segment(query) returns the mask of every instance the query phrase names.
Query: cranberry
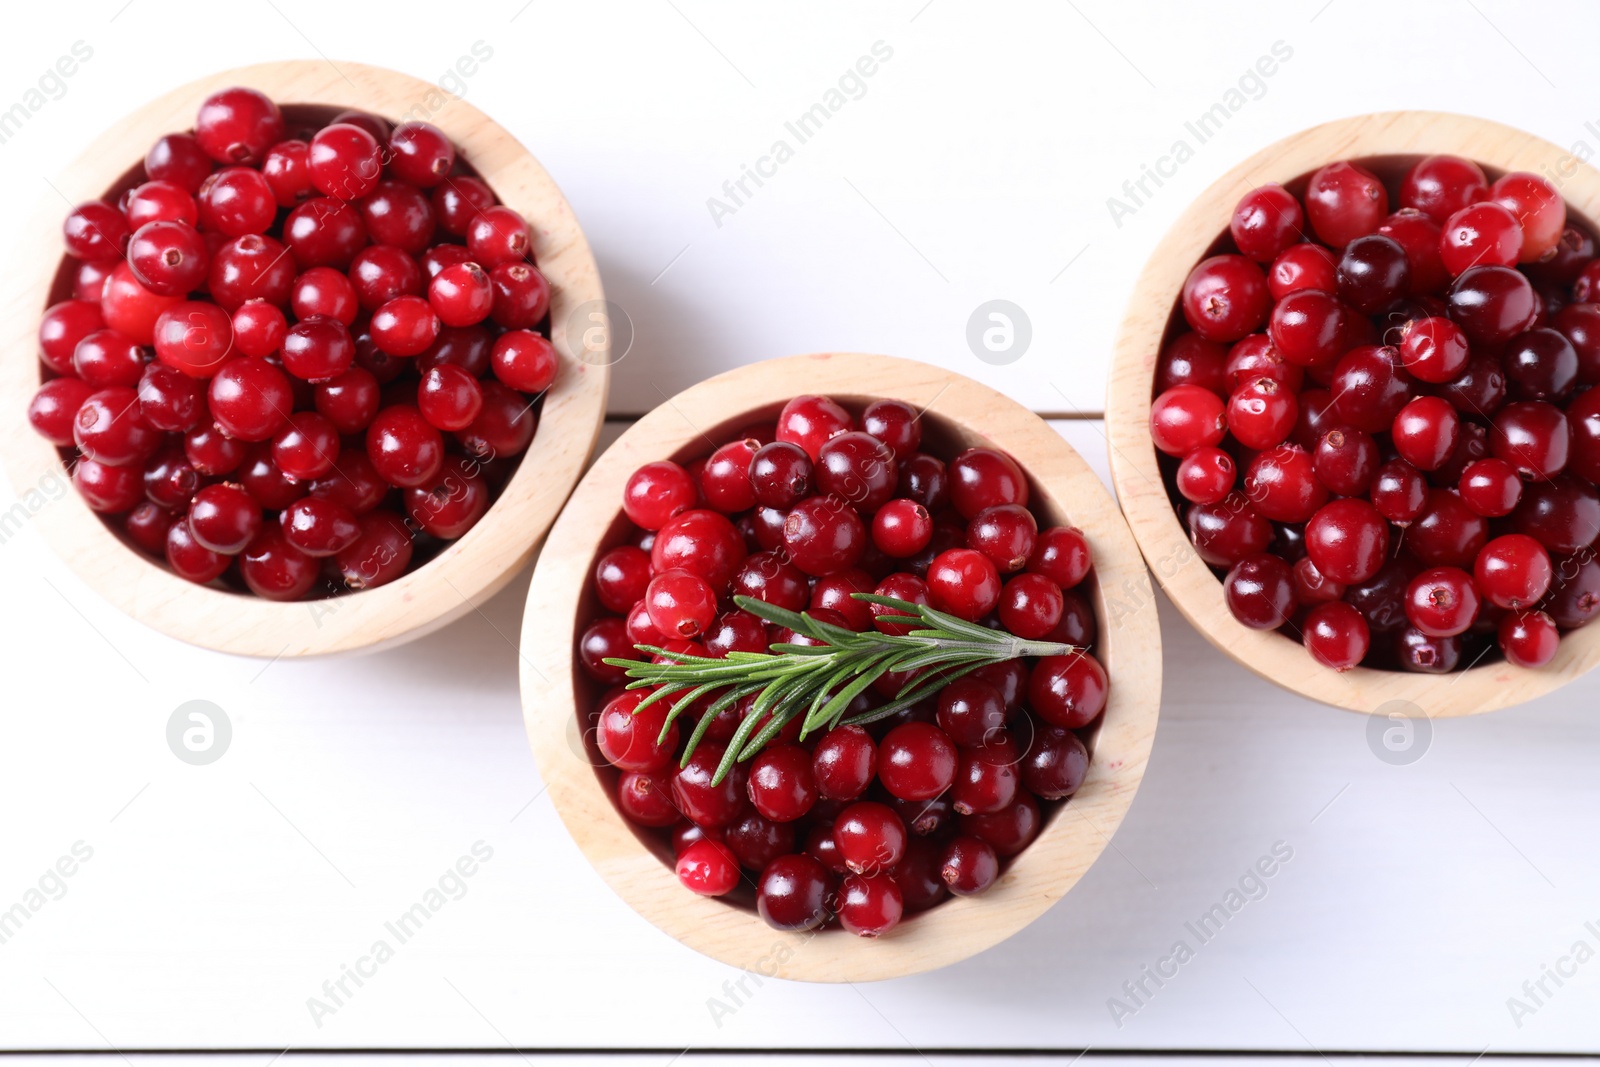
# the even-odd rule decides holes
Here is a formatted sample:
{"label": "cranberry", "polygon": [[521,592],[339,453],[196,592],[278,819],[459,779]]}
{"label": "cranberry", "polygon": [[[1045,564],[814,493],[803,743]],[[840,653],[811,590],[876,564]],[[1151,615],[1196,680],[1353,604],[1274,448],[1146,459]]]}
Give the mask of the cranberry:
{"label": "cranberry", "polygon": [[963,896],[975,895],[989,888],[999,876],[998,857],[990,843],[976,837],[960,836],[952,839],[945,845],[941,860],[941,876],[952,894]]}
{"label": "cranberry", "polygon": [[166,134],[158,139],[147,152],[144,161],[145,172],[151,180],[169,183],[191,194],[195,192],[213,167],[213,162],[194,136],[183,133]]}
{"label": "cranberry", "polygon": [[1366,656],[1370,647],[1370,629],[1366,618],[1353,606],[1336,600],[1314,607],[1306,617],[1303,628],[1303,644],[1316,661],[1337,671],[1348,670],[1360,663]]}
{"label": "cranberry", "polygon": [[1409,269],[1409,294],[1414,297],[1429,297],[1446,286],[1450,276],[1443,262],[1441,251],[1441,225],[1416,209],[1403,208],[1388,217],[1378,229],[1378,233],[1395,241],[1403,250]]}
{"label": "cranberry", "polygon": [[1357,499],[1340,499],[1324,505],[1306,525],[1306,546],[1309,557],[1321,573],[1342,584],[1356,584],[1368,581],[1378,573],[1386,557],[1389,543],[1387,522],[1370,503]]}
{"label": "cranberry", "polygon": [[249,167],[225,167],[207,177],[200,189],[197,198],[200,228],[232,238],[265,233],[274,223],[277,205],[275,195],[260,172]]}
{"label": "cranberry", "polygon": [[1512,172],[1496,180],[1489,191],[1494,202],[1514,215],[1520,225],[1522,238],[1518,260],[1525,263],[1537,262],[1547,256],[1556,246],[1566,224],[1565,205],[1556,189],[1542,177],[1526,172]]}
{"label": "cranberry", "polygon": [[835,727],[821,738],[812,753],[812,773],[820,796],[836,800],[852,800],[862,795],[877,773],[878,748],[864,728],[852,725]]}
{"label": "cranberry", "polygon": [[1342,421],[1353,428],[1372,433],[1388,430],[1410,395],[1412,383],[1402,366],[1399,352],[1395,347],[1366,345],[1352,349],[1340,359],[1334,372],[1332,390],[1335,396],[1335,409]]}
{"label": "cranberry", "polygon": [[[74,447],[74,427],[76,414],[83,403],[95,390],[87,383],[75,378],[56,378],[43,383],[29,404],[28,419],[33,429],[59,448]],[[150,420],[141,403],[140,408],[146,422]]]}
{"label": "cranberry", "polygon": [[507,206],[491,206],[473,215],[466,229],[467,246],[475,261],[490,269],[506,263],[513,263],[528,256],[533,245],[526,221],[518,213]]}
{"label": "cranberry", "polygon": [[1428,566],[1468,567],[1487,539],[1487,522],[1470,510],[1457,494],[1441,489],[1433,489],[1428,492],[1426,507],[1406,532],[1406,547],[1417,560]]}
{"label": "cranberry", "polygon": [[890,794],[901,799],[915,801],[929,800],[940,795],[952,785],[956,770],[956,748],[947,735],[935,725],[919,722],[910,722],[895,727],[888,732],[878,746],[878,778]]}
{"label": "cranberry", "polygon": [[1276,380],[1266,377],[1259,377],[1233,392],[1228,404],[1226,424],[1236,440],[1250,449],[1268,449],[1285,441],[1295,426],[1298,415],[1298,404],[1293,393]]}
{"label": "cranberry", "polygon": [[124,529],[134,544],[152,556],[161,557],[164,553],[166,543],[174,518],[171,512],[151,502],[147,501],[136,506],[124,519]]}
{"label": "cranberry", "polygon": [[1225,397],[1228,390],[1225,382],[1226,366],[1229,350],[1220,343],[1208,341],[1191,331],[1179,335],[1166,345],[1157,364],[1155,394],[1159,395],[1178,385],[1196,385]]}
{"label": "cranberry", "polygon": [[354,367],[317,386],[314,395],[314,404],[317,412],[325,416],[344,434],[359,434],[364,432],[378,410],[380,398],[378,383],[371,373],[361,368]]}
{"label": "cranberry", "polygon": [[1214,393],[1195,385],[1181,385],[1168,390],[1157,397],[1152,406],[1150,418],[1150,432],[1152,441],[1159,450],[1173,456],[1184,456],[1198,448],[1218,445],[1228,426],[1223,400]]}
{"label": "cranberry", "polygon": [[785,548],[794,564],[807,574],[820,577],[855,566],[866,546],[866,531],[859,514],[844,501],[836,497],[812,496],[796,504],[785,519],[783,536]]}
{"label": "cranberry", "polygon": [[1543,610],[1523,613],[1511,613],[1503,617],[1497,629],[1498,644],[1507,660],[1517,666],[1528,668],[1542,667],[1553,659],[1559,647],[1559,632],[1556,622]]}
{"label": "cranberry", "polygon": [[1191,328],[1204,339],[1222,342],[1235,341],[1258,328],[1265,320],[1269,309],[1270,295],[1261,268],[1245,256],[1219,255],[1204,260],[1192,270],[1185,281],[1180,299],[1185,318]]}
{"label": "cranberry", "polygon": [[1344,249],[1336,271],[1338,294],[1345,303],[1365,314],[1376,314],[1408,293],[1410,282],[1410,269],[1405,251],[1398,242],[1389,237],[1374,233],[1353,239]]}
{"label": "cranberry", "polygon": [[723,842],[734,855],[740,866],[760,871],[778,857],[795,852],[796,830],[793,825],[773,822],[752,811],[746,813],[738,820],[725,828]]}
{"label": "cranberry", "polygon": [[[233,561],[231,557],[214,552],[201,545],[194,537],[187,522],[175,520],[168,528],[165,555],[168,564],[178,576],[195,583],[204,585],[216,580],[227,570]],[[84,468],[80,462],[75,475]]]}
{"label": "cranberry", "polygon": [[360,213],[343,201],[326,197],[313,197],[291,211],[282,227],[283,238],[301,269],[324,265],[345,269],[368,240],[367,230]]}
{"label": "cranberry", "polygon": [[1282,301],[1290,293],[1305,290],[1316,290],[1328,294],[1336,290],[1336,272],[1337,258],[1328,248],[1309,242],[1290,246],[1275,259],[1268,271],[1269,289],[1274,300]]}
{"label": "cranberry", "polygon": [[818,799],[819,788],[812,769],[812,754],[797,744],[780,744],[767,747],[750,764],[747,788],[751,803],[765,818],[778,823],[792,822],[806,815]]}
{"label": "cranberry", "polygon": [[1292,618],[1298,606],[1291,567],[1276,555],[1261,553],[1242,560],[1229,571],[1224,582],[1224,596],[1230,611],[1239,622],[1250,628],[1268,630],[1282,626]]}
{"label": "cranberry", "polygon": [[210,296],[225,310],[233,313],[248,300],[259,299],[280,308],[287,306],[296,271],[294,257],[286,254],[284,245],[270,236],[251,234],[231,240],[212,253],[207,285]]}
{"label": "cranberry", "polygon": [[64,242],[69,253],[79,259],[92,260],[114,259],[121,255],[129,242],[130,232],[127,220],[119,209],[102,201],[90,201],[77,206],[68,215],[63,226]]}
{"label": "cranberry", "polygon": [[82,338],[72,354],[72,368],[85,383],[96,389],[115,387],[137,387],[142,380],[146,366],[145,354],[142,348],[113,330],[98,330]]}
{"label": "cranberry", "polygon": [[1328,491],[1316,475],[1312,456],[1297,445],[1281,444],[1259,453],[1251,462],[1244,479],[1245,491],[1259,513],[1275,522],[1300,523],[1307,521],[1328,499]]}
{"label": "cranberry", "polygon": [[1305,198],[1306,215],[1317,236],[1328,245],[1339,249],[1362,236],[1374,232],[1388,212],[1388,197],[1382,183],[1368,171],[1354,163],[1336,162],[1325,166],[1313,174],[1308,183]]}
{"label": "cranberry", "polygon": [[1419,380],[1434,383],[1443,383],[1455,378],[1466,368],[1470,354],[1467,339],[1458,326],[1447,318],[1429,317],[1409,322],[1403,328],[1398,348],[1405,370]]}
{"label": "cranberry", "polygon": [[[990,558],[981,552],[968,549],[951,549],[937,556],[929,568],[927,578],[928,596],[933,607],[969,621],[977,621],[994,609],[999,600],[1001,585],[999,572]],[[1027,559],[1024,552],[1018,559]]]}
{"label": "cranberry", "polygon": [[850,415],[831,399],[815,396],[799,396],[787,402],[778,417],[777,441],[794,443],[804,450],[811,461],[816,462],[819,458],[822,445],[828,440],[851,429],[853,425]]}
{"label": "cranberry", "polygon": [[415,406],[395,405],[380,411],[369,427],[366,436],[367,454],[380,475],[391,484],[404,488],[418,487],[433,481],[443,467],[444,447],[440,432],[425,420]]}
{"label": "cranberry", "polygon": [[1271,310],[1267,333],[1279,355],[1290,364],[1305,368],[1316,368],[1331,363],[1343,350],[1346,310],[1338,298],[1329,292],[1316,289],[1300,289],[1285,294]]}
{"label": "cranberry", "polygon": [[1051,639],[1062,618],[1065,608],[1065,597],[1059,585],[1041,575],[1029,573],[1013,577],[1003,586],[997,610],[1001,624],[1009,631],[1022,638],[1032,640]]}
{"label": "cranberry", "polygon": [[1514,215],[1500,205],[1486,201],[1473,204],[1452,214],[1443,225],[1440,249],[1442,262],[1452,276],[1457,276],[1478,265],[1510,267],[1517,262],[1523,240],[1522,228]]}
{"label": "cranberry", "polygon": [[650,581],[645,594],[646,607],[652,624],[661,632],[683,638],[695,637],[710,626],[716,615],[716,595],[702,577],[683,570],[670,570],[656,575]]}
{"label": "cranberry", "polygon": [[391,245],[408,254],[422,256],[422,266],[429,278],[438,271],[428,269],[430,262],[443,266],[442,257],[450,257],[449,262],[467,262],[471,255],[460,245],[428,245],[435,235],[436,223],[435,210],[426,195],[414,187],[401,182],[380,181],[372,192],[360,201],[358,218],[372,241],[377,244]]}
{"label": "cranberry", "polygon": [[1242,558],[1265,550],[1273,537],[1272,526],[1240,492],[1233,492],[1215,505],[1196,505],[1190,509],[1187,519],[1191,537],[1198,553],[1205,562],[1213,566],[1230,567]]}
{"label": "cranberry", "polygon": [[951,791],[952,806],[958,814],[994,814],[1010,806],[1017,796],[1019,776],[1015,765],[1017,756],[1014,745],[1004,745],[995,750],[967,749],[959,752],[957,772]]}
{"label": "cranberry", "polygon": [[550,298],[550,287],[543,274],[527,262],[503,262],[493,268],[490,274],[493,296],[491,315],[494,322],[507,329],[519,330],[534,327],[547,317]]}
{"label": "cranberry", "polygon": [[1456,567],[1437,567],[1423,571],[1413,579],[1407,590],[1407,616],[1414,627],[1430,637],[1452,637],[1466,631],[1476,619],[1480,604],[1478,592],[1471,575]]}
{"label": "cranberry", "polygon": [[321,568],[315,559],[302,553],[288,542],[281,528],[275,525],[265,525],[239,557],[239,572],[248,588],[259,597],[271,600],[291,601],[302,599],[316,583]]}
{"label": "cranberry", "polygon": [[1027,505],[1029,498],[1028,482],[1021,469],[1011,457],[997,450],[986,448],[973,448],[962,452],[948,466],[951,502],[962,517],[969,520],[984,508],[1005,504]]}
{"label": "cranberry", "polygon": [[915,453],[921,442],[920,412],[904,402],[893,400],[877,400],[868,405],[862,413],[861,422],[862,430],[885,444],[896,457],[910,457]]}
{"label": "cranberry", "polygon": [[311,196],[313,188],[309,166],[309,144],[301,139],[278,142],[268,150],[261,166],[261,172],[279,207],[292,208]]}
{"label": "cranberry", "polygon": [[1547,400],[1560,403],[1568,399],[1578,383],[1579,362],[1576,350],[1563,334],[1554,329],[1540,328],[1527,331],[1512,338],[1501,357],[1510,393],[1520,400]]}
{"label": "cranberry", "polygon": [[212,379],[209,389],[209,405],[218,425],[228,435],[244,441],[264,441],[272,437],[285,422],[293,406],[293,396],[288,377],[266,361],[237,356],[223,364]]}
{"label": "cranberry", "polygon": [[213,94],[201,104],[195,127],[195,139],[206,154],[218,163],[259,164],[269,147],[283,139],[284,122],[277,105],[260,92],[246,88],[231,88]]}
{"label": "cranberry", "polygon": [[829,920],[832,911],[833,879],[822,863],[812,856],[802,853],[779,857],[773,861],[762,871],[757,888],[757,909],[763,920],[776,929],[798,931],[814,929]]}
{"label": "cranberry", "polygon": [[317,131],[311,139],[307,158],[309,174],[313,185],[326,196],[345,201],[357,200],[371,192],[378,184],[382,163],[378,144],[371,133],[357,125],[341,122],[335,122]]}
{"label": "cranberry", "polygon": [[97,390],[85,398],[74,414],[72,424],[74,444],[88,458],[105,466],[118,467],[139,465],[161,444],[161,434],[146,421],[139,408],[138,395],[134,389],[124,386]]}
{"label": "cranberry", "polygon": [[904,912],[904,901],[901,888],[891,872],[867,876],[854,873],[845,877],[841,885],[838,915],[842,928],[860,937],[874,938],[886,933],[898,924]]}
{"label": "cranberry", "polygon": [[682,884],[691,891],[699,895],[713,897],[725,895],[737,886],[740,877],[738,862],[729,848],[723,843],[708,839],[702,839],[691,844],[676,858],[676,874]]}
{"label": "cranberry", "polygon": [[1082,652],[1068,655],[1041,658],[1034,666],[1029,683],[1029,702],[1034,712],[1046,721],[1068,729],[1078,729],[1091,723],[1105,707],[1108,685],[1106,673],[1095,658]]}
{"label": "cranberry", "polygon": [[1542,401],[1526,401],[1507,405],[1497,413],[1492,424],[1491,447],[1494,456],[1514,466],[1526,478],[1549,478],[1561,472],[1567,464],[1571,440],[1571,434],[1566,417],[1558,406]]}
{"label": "cranberry", "polygon": [[1512,515],[1511,525],[1517,532],[1529,535],[1555,554],[1565,555],[1587,550],[1600,535],[1600,493],[1593,485],[1569,475],[1561,475],[1549,480],[1530,482],[1525,487],[1522,501]]}
{"label": "cranberry", "polygon": [[527,398],[495,381],[480,381],[484,404],[477,418],[467,429],[458,433],[457,438],[462,448],[470,455],[485,459],[504,458],[518,455],[525,451],[535,434],[538,418]]}
{"label": "cranberry", "polygon": [[280,514],[286,541],[305,555],[317,558],[332,556],[353,544],[361,535],[361,528],[355,515],[339,504],[315,496],[308,496],[295,501]]}
{"label": "cranberry", "polygon": [[1396,640],[1396,652],[1403,669],[1419,673],[1433,673],[1440,674],[1452,672],[1460,661],[1461,651],[1460,637],[1433,637],[1414,627],[1408,627],[1401,631]]}
{"label": "cranberry", "polygon": [[391,171],[398,178],[420,188],[431,188],[439,184],[449,173],[455,161],[454,147],[449,140],[437,127],[425,122],[407,122],[396,126],[390,136],[388,164]]}
{"label": "cranberry", "polygon": [[1459,481],[1458,491],[1463,501],[1476,513],[1485,517],[1502,517],[1512,512],[1521,498],[1523,486],[1515,467],[1501,459],[1487,458],[1473,461],[1465,469]]}
{"label": "cranberry", "polygon": [[446,232],[459,237],[465,234],[468,224],[480,212],[494,205],[495,199],[493,192],[481,181],[473,177],[457,175],[447,177],[433,188],[431,196],[432,207],[439,220],[439,224]]}
{"label": "cranberry", "polygon": [[1533,325],[1537,314],[1537,299],[1525,275],[1508,267],[1487,265],[1471,267],[1458,277],[1449,292],[1449,315],[1463,330],[1470,340],[1485,344],[1500,344]]}
{"label": "cranberry", "polygon": [[1455,449],[1460,433],[1460,420],[1454,408],[1446,400],[1425,395],[1409,401],[1396,416],[1392,428],[1392,443],[1403,459],[1421,471],[1432,471],[1442,466]]}
{"label": "cranberry", "polygon": [[896,812],[886,805],[872,801],[857,801],[841,811],[834,824],[833,835],[840,857],[850,871],[869,875],[892,870],[904,856],[907,840],[904,823]]}
{"label": "cranberry", "polygon": [[1219,448],[1211,446],[1203,446],[1190,451],[1179,464],[1175,479],[1180,494],[1192,503],[1211,504],[1219,502],[1234,489],[1238,476],[1237,468],[1231,456]]}
{"label": "cranberry", "polygon": [[1487,180],[1476,163],[1451,155],[1435,155],[1424,158],[1408,171],[1401,184],[1400,199],[1402,206],[1419,210],[1441,223],[1452,214],[1469,205],[1489,198]]}
{"label": "cranberry", "polygon": [[623,508],[630,521],[646,529],[658,530],[676,515],[694,506],[696,495],[693,480],[681,466],[670,461],[658,461],[643,465],[630,476],[624,489]]}
{"label": "cranberry", "polygon": [[1240,200],[1234,211],[1230,225],[1231,236],[1240,252],[1257,262],[1269,262],[1303,238],[1304,216],[1298,200],[1280,185],[1270,183],[1254,189]]}
{"label": "cranberry", "polygon": [[673,569],[683,569],[700,576],[719,594],[726,589],[745,562],[746,555],[742,538],[738,531],[726,517],[714,511],[696,509],[676,516],[660,529],[651,550],[653,567],[658,574]]}

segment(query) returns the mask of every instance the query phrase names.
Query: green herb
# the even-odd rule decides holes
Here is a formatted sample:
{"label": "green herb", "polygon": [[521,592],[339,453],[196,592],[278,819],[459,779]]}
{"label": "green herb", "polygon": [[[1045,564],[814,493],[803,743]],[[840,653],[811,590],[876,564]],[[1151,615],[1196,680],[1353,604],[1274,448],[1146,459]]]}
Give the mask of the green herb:
{"label": "green herb", "polygon": [[[680,714],[701,699],[712,695],[683,753],[686,764],[716,713],[753,694],[759,695],[726,749],[713,781],[720,782],[737,762],[751,758],[798,718],[802,722],[800,738],[840,725],[867,723],[893,714],[932,694],[949,682],[980,667],[1019,658],[1070,654],[1077,647],[1057,642],[1027,640],[895,598],[857,593],[854,598],[892,610],[879,619],[916,628],[901,636],[872,629],[861,633],[746,597],[733,598],[740,609],[816,641],[819,645],[773,644],[769,653],[731,652],[724,658],[708,658],[639,644],[638,650],[665,662],[610,658],[604,662],[626,670],[630,689],[657,687],[635,710],[673,700],[659,739],[663,740]],[[892,702],[846,719],[849,703],[886,673],[923,671],[903,685]]]}

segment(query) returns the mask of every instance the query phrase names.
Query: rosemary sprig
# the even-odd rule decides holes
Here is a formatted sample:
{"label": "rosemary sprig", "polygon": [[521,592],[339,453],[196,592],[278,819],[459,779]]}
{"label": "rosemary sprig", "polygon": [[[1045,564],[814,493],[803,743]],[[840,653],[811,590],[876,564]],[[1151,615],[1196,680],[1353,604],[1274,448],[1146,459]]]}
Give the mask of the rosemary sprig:
{"label": "rosemary sprig", "polygon": [[[1026,640],[1003,631],[986,628],[932,608],[889,597],[857,593],[853,597],[894,611],[879,618],[915,627],[903,635],[870,630],[861,633],[747,597],[734,597],[736,607],[819,642],[819,646],[777,643],[766,653],[732,652],[725,658],[708,658],[640,644],[637,650],[666,662],[612,658],[604,662],[626,670],[630,689],[656,687],[635,712],[661,701],[673,701],[660,735],[663,741],[678,717],[699,699],[712,695],[681,757],[686,764],[715,714],[752,694],[760,694],[728,745],[713,780],[720,783],[736,762],[752,758],[798,717],[802,720],[800,738],[843,724],[861,724],[883,718],[918,702],[952,680],[983,666],[1026,656],[1062,655],[1077,651],[1076,646],[1055,642]],[[886,673],[918,671],[888,704],[845,719],[849,703]]]}

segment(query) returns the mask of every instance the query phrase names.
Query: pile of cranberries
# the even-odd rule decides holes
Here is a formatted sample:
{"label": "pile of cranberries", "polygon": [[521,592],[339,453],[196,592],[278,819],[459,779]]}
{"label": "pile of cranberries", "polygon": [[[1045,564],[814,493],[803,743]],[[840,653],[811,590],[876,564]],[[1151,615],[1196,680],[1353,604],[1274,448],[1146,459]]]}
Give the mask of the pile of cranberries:
{"label": "pile of cranberries", "polygon": [[233,87],[203,101],[193,132],[163,135],[112,199],[79,204],[64,221],[67,258],[57,284],[72,295],[45,311],[38,338],[45,379],[27,412],[34,429],[65,452],[80,495],[132,543],[196,584],[223,581],[269,599],[289,600],[386,585],[476,524],[536,431],[538,399],[556,378],[557,356],[545,333],[550,287],[532,261],[529,225],[465,168],[441,130],[420,121],[400,125],[350,110],[319,126],[291,130],[274,101],[251,89]]}
{"label": "pile of cranberries", "polygon": [[1393,190],[1357,163],[1334,162],[1311,175],[1300,196],[1277,184],[1254,189],[1239,202],[1230,225],[1232,247],[1197,264],[1183,286],[1179,304],[1188,330],[1172,336],[1159,357],[1149,429],[1197,553],[1224,577],[1225,602],[1240,623],[1293,634],[1322,665],[1448,672],[1498,651],[1512,664],[1535,668],[1552,660],[1562,632],[1586,625],[1600,610],[1600,567],[1594,551],[1600,520],[1600,265],[1593,235],[1570,222],[1558,191],[1537,174],[1509,173],[1491,183],[1473,161],[1438,154],[1416,162]]}
{"label": "pile of cranberries", "polygon": [[[855,416],[830,398],[803,395],[788,402],[777,419],[746,427],[704,459],[647,463],[629,478],[622,503],[627,528],[596,564],[591,587],[602,612],[582,633],[576,653],[584,671],[606,689],[584,714],[623,815],[671,840],[680,882],[697,894],[751,898],[763,919],[778,929],[813,929],[835,921],[860,936],[878,936],[949,896],[980,894],[1039,832],[1049,804],[1074,794],[1087,774],[1090,742],[1107,699],[1108,676],[1088,652],[990,665],[949,683],[927,700],[863,725],[846,725],[800,740],[798,717],[754,758],[712,784],[727,744],[755,702],[751,696],[715,715],[685,762],[682,755],[701,718],[692,707],[661,737],[669,702],[635,711],[649,690],[624,690],[625,673],[605,658],[642,659],[641,645],[714,658],[810,640],[736,608],[730,598],[743,595],[860,632],[874,627],[896,633],[892,610],[851,598],[874,592],[1038,639],[1092,647],[1097,623],[1079,588],[1091,571],[1090,547],[1076,527],[1039,528],[1029,506],[1028,478],[1011,457],[991,448],[971,448],[947,461],[922,449],[919,412],[898,400],[873,401]],[[885,675],[846,710],[846,720],[889,703],[911,675]]]}

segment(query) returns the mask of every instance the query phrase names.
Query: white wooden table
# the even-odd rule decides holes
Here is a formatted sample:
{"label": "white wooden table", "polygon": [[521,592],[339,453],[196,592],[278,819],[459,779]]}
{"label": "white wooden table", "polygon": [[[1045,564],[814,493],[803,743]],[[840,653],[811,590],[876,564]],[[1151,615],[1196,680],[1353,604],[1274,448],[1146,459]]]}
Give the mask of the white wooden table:
{"label": "white wooden table", "polygon": [[[25,522],[0,543],[7,697],[0,706],[0,1049],[636,1049],[663,1063],[684,1050],[841,1048],[915,1056],[930,1050],[1218,1050],[1550,1053],[1600,1050],[1600,937],[1596,682],[1494,716],[1439,722],[1400,765],[1360,718],[1285,695],[1224,659],[1163,604],[1167,678],[1162,724],[1145,785],[1114,845],[1070,896],[1021,936],[966,963],[923,977],[851,988],[767,983],[732,1002],[736,971],[693,954],[634,916],[585,864],[544,798],[521,730],[515,651],[525,576],[473,617],[400,650],[352,660],[261,663],[190,650],[133,624],[86,591]],[[437,78],[480,43],[475,71],[454,86],[525,140],[562,184],[593,240],[611,297],[628,311],[637,339],[616,372],[611,430],[707,373],[768,356],[834,347],[897,352],[982,378],[1039,409],[1104,474],[1101,408],[1107,352],[1133,276],[1172,215],[1234,160],[1295,129],[1340,114],[1412,105],[1474,112],[1525,127],[1577,152],[1600,146],[1593,10],[1573,2],[1537,21],[1501,0],[1406,6],[1345,0],[1152,12],[1102,2],[1008,8],[951,0],[809,5],[784,13],[685,0],[606,4],[392,5],[393,19],[286,0],[231,6],[112,1],[20,9],[0,43],[1,241],[60,166],[134,102],[216,67],[325,52]],[[862,57],[881,41],[893,55],[731,213],[708,208]],[[323,1013],[310,1010],[397,918],[475,848],[489,857],[425,926]],[[220,705],[234,730],[227,753],[207,767],[179,762],[164,736],[173,709],[194,698]],[[1012,300],[1031,320],[1032,345],[1014,364],[989,365],[967,346],[967,318],[989,299]],[[1203,945],[1190,928],[1275,847],[1293,856]],[[1186,130],[1281,41],[1292,51],[1202,145]],[[1182,137],[1195,151],[1140,203],[1124,191]],[[206,53],[156,51],[174,18],[206,28]],[[33,98],[39,75],[82,40],[93,56]],[[1194,953],[1160,988],[1146,977],[1182,939]],[[1134,207],[1112,220],[1108,196]]]}

